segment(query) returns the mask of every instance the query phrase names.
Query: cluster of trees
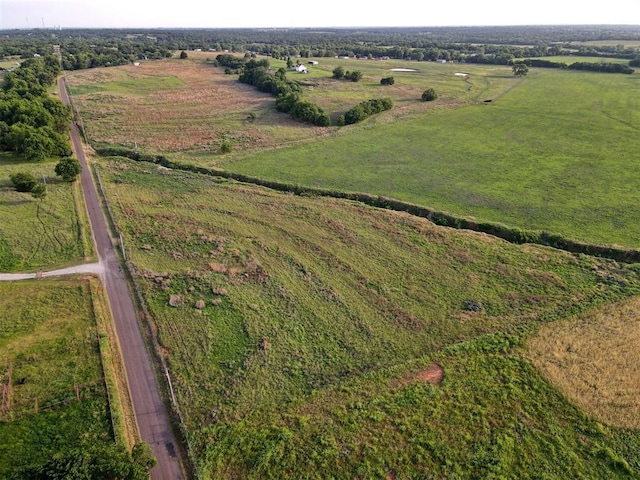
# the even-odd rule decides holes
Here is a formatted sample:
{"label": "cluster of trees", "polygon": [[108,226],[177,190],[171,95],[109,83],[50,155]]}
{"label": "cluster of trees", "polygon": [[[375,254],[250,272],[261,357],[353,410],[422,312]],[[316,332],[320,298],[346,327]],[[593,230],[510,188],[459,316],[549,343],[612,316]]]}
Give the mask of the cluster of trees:
{"label": "cluster of trees", "polygon": [[11,473],[10,480],[82,480],[92,479],[113,480],[149,480],[149,470],[157,463],[147,443],[137,443],[130,454],[122,445],[101,443],[90,445],[83,445],[71,450],[55,454],[41,464],[27,465]]}
{"label": "cluster of trees", "polygon": [[216,57],[216,63],[229,69],[233,69],[239,73],[239,81],[250,84],[262,91],[276,96],[276,107],[278,111],[288,113],[295,119],[321,126],[329,126],[331,122],[329,117],[319,106],[302,98],[302,90],[298,84],[286,78],[286,70],[281,68],[273,74],[269,68],[269,63],[267,59],[242,58],[227,54],[221,54]]}
{"label": "cluster of trees", "polygon": [[358,71],[345,71],[342,66],[336,66],[332,72],[333,79],[345,79],[349,80],[353,82],[357,82],[361,80],[363,76],[362,72]]}
{"label": "cluster of trees", "polygon": [[345,125],[354,124],[363,120],[370,116],[384,111],[389,110],[393,107],[393,101],[389,98],[379,98],[375,99],[370,99],[356,105],[339,118],[338,124]]}
{"label": "cluster of trees", "polygon": [[20,67],[11,72],[6,73],[0,89],[0,151],[11,151],[24,155],[29,161],[41,161],[48,157],[55,156],[65,157],[71,154],[70,145],[65,135],[71,118],[71,110],[58,99],[52,98],[46,90],[55,80],[60,68],[58,60],[52,56],[26,59]]}

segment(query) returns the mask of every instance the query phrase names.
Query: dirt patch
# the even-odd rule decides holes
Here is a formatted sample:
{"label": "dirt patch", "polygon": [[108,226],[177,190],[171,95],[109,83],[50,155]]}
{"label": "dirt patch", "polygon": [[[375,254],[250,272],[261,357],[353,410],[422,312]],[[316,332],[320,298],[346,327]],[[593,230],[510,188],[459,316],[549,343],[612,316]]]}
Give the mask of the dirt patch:
{"label": "dirt patch", "polygon": [[406,384],[417,381],[424,383],[428,383],[436,386],[440,386],[444,378],[445,373],[443,368],[436,363],[432,363],[426,370],[422,370],[411,376],[403,379],[402,384]]}

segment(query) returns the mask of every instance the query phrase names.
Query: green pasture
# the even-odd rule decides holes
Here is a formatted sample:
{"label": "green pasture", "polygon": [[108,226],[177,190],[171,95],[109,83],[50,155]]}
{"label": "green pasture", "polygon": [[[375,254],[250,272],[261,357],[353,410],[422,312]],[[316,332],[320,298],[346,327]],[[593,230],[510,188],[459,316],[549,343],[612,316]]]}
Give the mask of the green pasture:
{"label": "green pasture", "polygon": [[516,81],[506,78],[505,68],[498,74],[477,75],[468,66],[463,69],[471,72],[470,80],[491,104],[478,103],[457,109],[430,110],[431,114],[388,122],[373,118],[363,124],[341,128],[340,135],[299,146],[228,158],[221,164],[225,169],[285,182],[385,195],[461,215],[531,229],[540,229],[591,242],[639,247],[640,165],[636,162],[640,148],[640,75],[609,74],[532,68],[526,78]]}
{"label": "green pasture", "polygon": [[[83,205],[80,192],[75,185],[61,181],[54,173],[55,162],[30,162],[4,152],[0,156],[0,221],[0,272],[45,270],[62,265],[81,262],[92,252],[91,237],[87,232]],[[29,172],[40,181],[45,181],[47,186],[47,196],[41,200],[34,199],[30,193],[16,192],[9,176],[19,172]]]}
{"label": "green pasture", "polygon": [[152,94],[160,90],[174,89],[181,86],[183,83],[180,79],[174,76],[165,76],[159,77],[153,76],[134,79],[127,76],[120,71],[120,78],[116,80],[103,82],[95,84],[90,84],[71,86],[70,91],[72,95],[79,95],[97,93],[108,93],[122,95],[129,95]]}
{"label": "green pasture", "polygon": [[91,297],[88,283],[71,280],[41,280],[35,281],[0,283],[0,378],[2,389],[2,403],[0,411],[0,478],[10,478],[21,467],[46,463],[53,456],[72,448],[112,442],[113,436],[99,350]]}
{"label": "green pasture", "polygon": [[[488,236],[437,227],[426,220],[329,198],[300,197],[120,159],[100,163],[101,175],[139,285],[150,311],[158,341],[172,373],[173,383],[202,478],[287,478],[294,472],[297,478],[420,478],[428,471],[437,478],[522,478],[536,474],[545,479],[564,474],[588,478],[621,478],[640,475],[639,433],[603,427],[567,403],[520,355],[519,347],[539,323],[567,317],[599,304],[615,301],[640,292],[637,274],[610,262],[534,246],[516,246]],[[444,377],[430,382],[424,372],[442,369]]]}

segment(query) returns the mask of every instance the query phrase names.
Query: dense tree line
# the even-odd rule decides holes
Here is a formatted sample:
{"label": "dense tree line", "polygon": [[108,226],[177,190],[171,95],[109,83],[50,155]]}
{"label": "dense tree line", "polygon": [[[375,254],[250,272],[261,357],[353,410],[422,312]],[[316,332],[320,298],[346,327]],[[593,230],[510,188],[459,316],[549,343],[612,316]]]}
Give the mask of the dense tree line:
{"label": "dense tree line", "polygon": [[23,155],[31,161],[41,161],[50,156],[67,156],[72,154],[66,133],[71,117],[70,109],[59,100],[50,96],[46,88],[53,84],[60,69],[60,64],[54,56],[30,58],[22,62],[21,66],[13,71],[6,73],[0,89],[0,151],[11,151]]}

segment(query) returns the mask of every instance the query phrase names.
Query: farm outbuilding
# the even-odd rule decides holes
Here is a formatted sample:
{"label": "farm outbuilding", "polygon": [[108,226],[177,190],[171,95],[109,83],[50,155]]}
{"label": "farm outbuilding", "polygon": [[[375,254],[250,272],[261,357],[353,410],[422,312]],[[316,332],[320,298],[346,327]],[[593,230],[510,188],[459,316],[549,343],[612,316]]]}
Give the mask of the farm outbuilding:
{"label": "farm outbuilding", "polygon": [[295,71],[299,73],[308,73],[307,67],[301,64],[299,64],[295,66]]}

